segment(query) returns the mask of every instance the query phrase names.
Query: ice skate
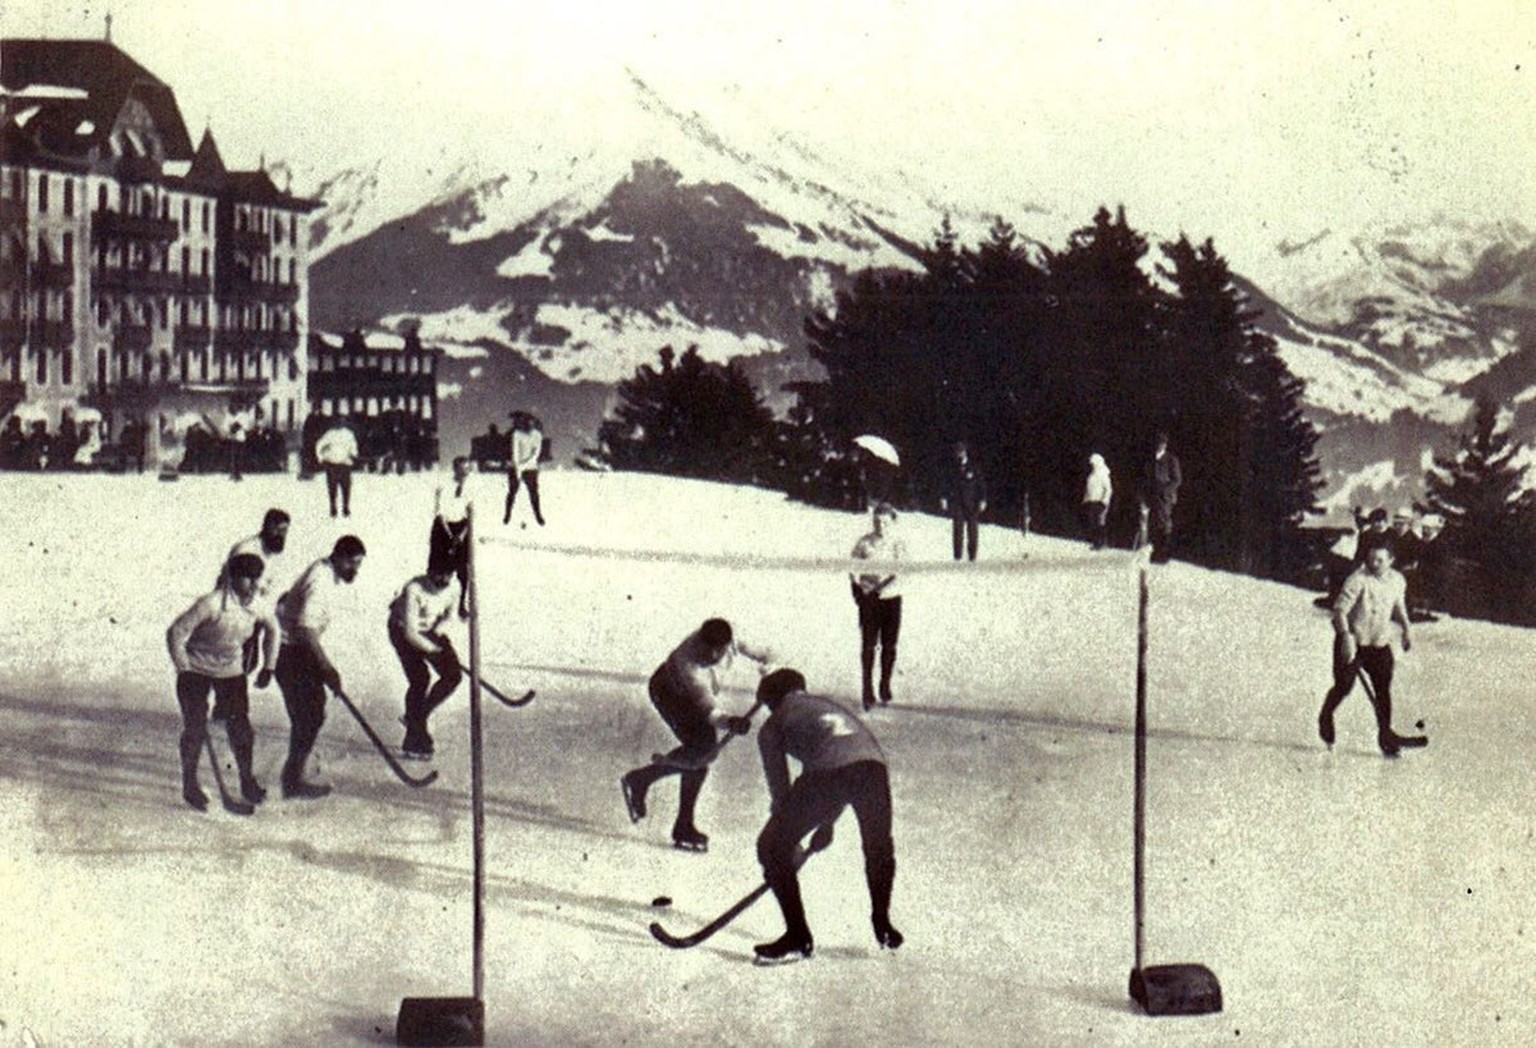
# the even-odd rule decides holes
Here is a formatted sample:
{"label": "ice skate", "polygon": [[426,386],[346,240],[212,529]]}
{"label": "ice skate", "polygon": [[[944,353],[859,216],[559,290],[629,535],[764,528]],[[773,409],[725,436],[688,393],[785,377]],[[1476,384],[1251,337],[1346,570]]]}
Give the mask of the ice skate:
{"label": "ice skate", "polygon": [[755,962],[760,965],[767,965],[787,963],[811,957],[814,949],[813,940],[809,933],[801,934],[787,932],[779,939],[770,943],[758,944],[754,946]]}

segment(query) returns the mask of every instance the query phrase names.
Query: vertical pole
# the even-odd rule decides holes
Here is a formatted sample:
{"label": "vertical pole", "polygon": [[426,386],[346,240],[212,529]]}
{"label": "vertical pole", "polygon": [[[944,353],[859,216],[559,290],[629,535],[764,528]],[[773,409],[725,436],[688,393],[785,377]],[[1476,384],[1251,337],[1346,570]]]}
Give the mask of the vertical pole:
{"label": "vertical pole", "polygon": [[475,505],[471,502],[467,509],[466,547],[468,600],[470,608],[469,631],[470,671],[469,675],[470,697],[471,790],[473,847],[473,997],[478,1001],[483,1000],[484,980],[484,817],[479,625],[480,617],[476,579],[476,542]]}
{"label": "vertical pole", "polygon": [[1139,570],[1135,727],[1134,732],[1134,811],[1133,822],[1134,856],[1133,874],[1134,888],[1134,972],[1142,970],[1145,902],[1144,884],[1145,866],[1146,747],[1147,725],[1147,659],[1148,637],[1148,568],[1143,564]]}

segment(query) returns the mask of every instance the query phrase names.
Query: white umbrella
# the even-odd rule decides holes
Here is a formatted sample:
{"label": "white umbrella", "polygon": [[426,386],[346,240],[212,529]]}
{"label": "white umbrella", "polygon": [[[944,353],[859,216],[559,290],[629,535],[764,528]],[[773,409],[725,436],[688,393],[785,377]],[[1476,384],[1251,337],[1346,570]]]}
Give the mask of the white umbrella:
{"label": "white umbrella", "polygon": [[899,454],[894,446],[884,438],[869,433],[855,437],[853,443],[878,458],[894,466],[900,466],[900,459]]}

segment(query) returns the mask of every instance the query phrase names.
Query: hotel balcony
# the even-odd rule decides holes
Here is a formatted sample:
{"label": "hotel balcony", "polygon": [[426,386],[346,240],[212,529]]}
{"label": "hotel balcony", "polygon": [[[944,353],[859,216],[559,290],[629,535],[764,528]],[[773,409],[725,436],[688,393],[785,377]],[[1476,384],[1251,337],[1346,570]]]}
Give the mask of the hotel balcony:
{"label": "hotel balcony", "polygon": [[97,209],[92,212],[92,234],[95,239],[109,238],[147,240],[167,243],[176,240],[179,234],[179,224],[173,219],[123,213],[118,211]]}
{"label": "hotel balcony", "polygon": [[235,352],[256,351],[271,351],[290,353],[297,351],[298,337],[297,332],[272,329],[259,330],[247,329],[219,329],[214,332],[215,350]]}
{"label": "hotel balcony", "polygon": [[138,325],[120,324],[114,328],[112,342],[114,350],[118,352],[144,353],[150,349],[153,341],[153,329],[147,325]]}
{"label": "hotel balcony", "polygon": [[26,347],[35,350],[39,348],[67,348],[74,343],[74,327],[69,321],[10,319],[0,321],[0,350],[13,351]]}
{"label": "hotel balcony", "polygon": [[219,297],[248,301],[256,301],[279,305],[292,305],[297,302],[299,290],[298,285],[254,280],[239,274],[223,276],[219,282]]}
{"label": "hotel balcony", "polygon": [[177,352],[198,351],[210,347],[212,331],[208,326],[186,326],[178,325],[174,328],[173,347]]}
{"label": "hotel balcony", "polygon": [[222,237],[235,252],[266,254],[271,250],[271,239],[268,233],[252,229],[232,230]]}
{"label": "hotel balcony", "polygon": [[181,273],[135,268],[108,268],[93,270],[92,275],[93,287],[101,291],[125,293],[133,292],[162,294],[181,293],[184,286]]}
{"label": "hotel balcony", "polygon": [[197,381],[181,378],[162,377],[149,379],[129,378],[109,380],[105,385],[94,382],[88,385],[83,403],[101,409],[125,409],[142,410],[150,408],[160,399],[171,395],[187,393],[229,396],[234,403],[247,406],[261,401],[270,392],[268,380],[255,378]]}

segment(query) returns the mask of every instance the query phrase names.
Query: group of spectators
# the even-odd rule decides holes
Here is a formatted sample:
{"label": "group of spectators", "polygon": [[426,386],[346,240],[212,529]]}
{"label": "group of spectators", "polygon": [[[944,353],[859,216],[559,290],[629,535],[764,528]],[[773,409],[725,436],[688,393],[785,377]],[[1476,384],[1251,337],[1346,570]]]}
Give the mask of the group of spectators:
{"label": "group of spectators", "polygon": [[144,453],[145,431],[141,422],[129,422],[122,427],[115,444],[105,443],[101,422],[95,419],[76,422],[72,412],[65,410],[57,430],[51,431],[44,420],[34,420],[29,424],[13,413],[0,428],[0,470],[53,471],[131,468],[134,464],[142,471]]}
{"label": "group of spectators", "polygon": [[1410,613],[1417,619],[1426,618],[1443,603],[1442,565],[1437,542],[1443,522],[1436,514],[1419,515],[1412,507],[1402,507],[1390,515],[1383,506],[1368,511],[1357,505],[1352,510],[1354,530],[1352,551],[1347,535],[1335,546],[1329,561],[1329,592],[1316,602],[1331,607],[1346,577],[1366,562],[1372,549],[1384,546],[1391,551],[1393,565],[1407,581],[1407,602]]}
{"label": "group of spectators", "polygon": [[179,469],[182,473],[214,473],[228,471],[232,477],[238,477],[245,472],[268,473],[285,471],[287,467],[287,448],[285,436],[273,427],[255,427],[248,430],[239,422],[233,422],[227,434],[220,434],[214,427],[197,424],[189,428],[184,438],[184,452]]}
{"label": "group of spectators", "polygon": [[389,410],[374,416],[349,415],[332,417],[321,411],[313,412],[304,424],[302,432],[303,470],[306,475],[321,472],[321,464],[316,456],[316,447],[323,435],[336,426],[344,426],[352,432],[358,445],[356,469],[371,472],[404,474],[407,470],[418,472],[435,466],[439,456],[438,438],[431,423],[401,410]]}

